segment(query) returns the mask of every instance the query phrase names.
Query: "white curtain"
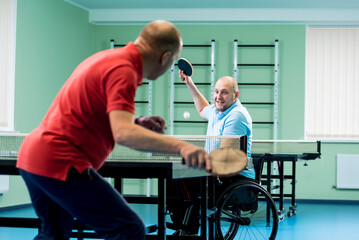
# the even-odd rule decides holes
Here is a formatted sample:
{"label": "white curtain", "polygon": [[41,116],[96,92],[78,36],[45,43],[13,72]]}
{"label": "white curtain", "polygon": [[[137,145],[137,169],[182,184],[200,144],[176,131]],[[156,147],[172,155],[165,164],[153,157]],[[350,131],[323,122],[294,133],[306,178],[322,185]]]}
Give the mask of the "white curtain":
{"label": "white curtain", "polygon": [[359,139],[359,28],[307,28],[306,43],[306,80],[305,129],[307,138],[336,139]]}
{"label": "white curtain", "polygon": [[1,0],[0,3],[0,131],[12,131],[14,127],[13,121],[14,109],[14,88],[15,62],[16,20],[16,8],[17,0]]}

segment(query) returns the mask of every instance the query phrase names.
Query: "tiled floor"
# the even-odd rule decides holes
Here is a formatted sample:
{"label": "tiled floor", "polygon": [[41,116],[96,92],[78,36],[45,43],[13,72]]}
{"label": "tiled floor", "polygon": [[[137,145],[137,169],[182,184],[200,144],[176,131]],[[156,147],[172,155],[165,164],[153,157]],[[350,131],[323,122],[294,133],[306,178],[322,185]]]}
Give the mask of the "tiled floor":
{"label": "tiled floor", "polygon": [[[349,203],[346,204],[342,203],[314,202],[298,202],[297,214],[291,217],[287,217],[282,221],[280,222],[278,234],[276,239],[281,240],[359,240],[359,204]],[[0,227],[0,240],[23,240],[32,239],[36,235],[37,229],[8,228]],[[150,225],[158,220],[152,216],[156,216],[156,207],[153,205],[133,205],[143,218],[146,224]],[[26,208],[4,212],[0,212],[0,216],[25,217],[30,217],[35,216],[34,212],[32,208]]]}

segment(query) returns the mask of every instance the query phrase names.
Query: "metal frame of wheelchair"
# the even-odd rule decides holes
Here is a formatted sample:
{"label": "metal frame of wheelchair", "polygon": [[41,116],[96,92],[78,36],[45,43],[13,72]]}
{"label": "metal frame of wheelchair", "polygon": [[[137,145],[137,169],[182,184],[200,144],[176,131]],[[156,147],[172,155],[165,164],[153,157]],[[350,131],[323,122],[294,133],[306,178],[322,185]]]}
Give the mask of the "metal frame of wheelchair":
{"label": "metal frame of wheelchair", "polygon": [[[268,191],[262,187],[260,181],[262,173],[264,161],[264,156],[252,160],[256,174],[256,181],[246,180],[241,180],[233,183],[226,188],[218,199],[216,204],[217,210],[215,214],[215,227],[217,239],[224,240],[258,239],[267,239],[274,240],[277,234],[279,218],[277,209],[273,199]],[[250,191],[256,195],[257,195],[257,201],[251,209],[243,209],[232,200],[232,196],[240,191]]]}

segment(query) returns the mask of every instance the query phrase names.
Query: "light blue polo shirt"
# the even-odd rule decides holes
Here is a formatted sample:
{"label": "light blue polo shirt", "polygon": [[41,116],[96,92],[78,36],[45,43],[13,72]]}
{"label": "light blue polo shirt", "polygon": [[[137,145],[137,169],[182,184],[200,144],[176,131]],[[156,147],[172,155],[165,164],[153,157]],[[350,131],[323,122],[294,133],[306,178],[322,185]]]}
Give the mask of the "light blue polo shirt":
{"label": "light blue polo shirt", "polygon": [[[207,134],[208,136],[212,136],[243,135],[248,135],[248,140],[247,153],[248,157],[251,157],[252,133],[252,120],[246,108],[241,104],[239,100],[236,100],[227,110],[221,113],[216,109],[214,104],[207,106],[204,110],[205,115],[208,121]],[[255,177],[255,172],[254,168],[252,168],[239,173],[246,177],[254,179]],[[220,141],[215,142],[217,143],[212,143],[206,142],[205,149],[209,152],[219,147]]]}

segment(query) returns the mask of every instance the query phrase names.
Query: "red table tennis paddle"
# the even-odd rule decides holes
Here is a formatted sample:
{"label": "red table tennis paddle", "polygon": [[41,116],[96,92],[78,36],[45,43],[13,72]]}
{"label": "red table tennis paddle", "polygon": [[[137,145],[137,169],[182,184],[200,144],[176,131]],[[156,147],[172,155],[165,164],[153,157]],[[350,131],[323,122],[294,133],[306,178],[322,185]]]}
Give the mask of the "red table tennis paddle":
{"label": "red table tennis paddle", "polygon": [[186,59],[184,58],[180,58],[178,61],[178,68],[183,71],[186,75],[191,76],[193,73],[194,72],[192,64]]}
{"label": "red table tennis paddle", "polygon": [[[246,169],[248,163],[248,159],[246,154],[241,150],[234,148],[218,148],[209,154],[211,165],[211,169],[207,172],[212,175],[217,177],[228,177],[236,175],[242,171]],[[183,161],[184,164],[184,158]]]}

